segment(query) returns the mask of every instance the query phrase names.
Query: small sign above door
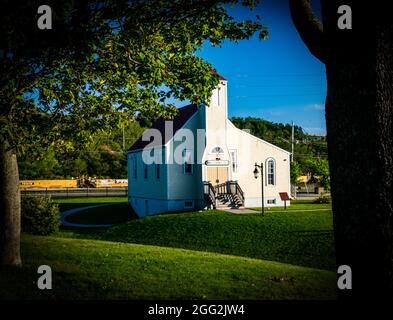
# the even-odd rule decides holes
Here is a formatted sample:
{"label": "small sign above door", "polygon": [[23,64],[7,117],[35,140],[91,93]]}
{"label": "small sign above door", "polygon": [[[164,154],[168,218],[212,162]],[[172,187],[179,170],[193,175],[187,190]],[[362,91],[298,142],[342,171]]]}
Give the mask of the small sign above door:
{"label": "small sign above door", "polygon": [[227,160],[206,160],[205,163],[205,165],[210,166],[225,166],[229,165],[229,161]]}

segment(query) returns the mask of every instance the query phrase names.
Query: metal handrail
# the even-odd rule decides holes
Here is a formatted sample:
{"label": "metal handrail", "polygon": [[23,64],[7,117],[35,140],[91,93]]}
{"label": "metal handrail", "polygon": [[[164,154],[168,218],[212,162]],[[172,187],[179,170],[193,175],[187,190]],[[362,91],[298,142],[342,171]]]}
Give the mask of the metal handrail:
{"label": "metal handrail", "polygon": [[223,182],[225,183],[218,184],[214,186],[214,188],[216,192],[216,194],[226,194],[231,192],[228,192],[227,183],[228,182]]}
{"label": "metal handrail", "polygon": [[227,182],[219,184],[214,186],[216,196],[223,195],[227,195],[229,194],[235,196],[236,194],[242,203],[243,205],[244,203],[244,193],[237,181],[227,181]]}
{"label": "metal handrail", "polygon": [[203,182],[204,186],[204,195],[208,197],[210,201],[214,208],[216,205],[216,194],[215,189],[211,183],[207,181],[205,181]]}

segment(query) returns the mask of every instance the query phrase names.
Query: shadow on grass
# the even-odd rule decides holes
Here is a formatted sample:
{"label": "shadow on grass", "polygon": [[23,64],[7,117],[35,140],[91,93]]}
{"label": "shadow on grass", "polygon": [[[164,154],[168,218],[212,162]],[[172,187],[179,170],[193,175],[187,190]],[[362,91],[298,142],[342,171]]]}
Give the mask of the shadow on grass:
{"label": "shadow on grass", "polygon": [[[88,206],[92,206],[97,205],[97,207],[79,211],[66,217],[65,219],[67,222],[79,224],[92,224],[96,225],[105,224],[119,224],[127,222],[138,218],[136,214],[132,208],[128,203],[110,203],[106,204],[102,203],[89,203]],[[82,205],[74,203],[67,203],[68,207],[77,208],[86,207],[85,203]],[[67,229],[74,229],[76,228],[69,227]],[[97,227],[100,229],[104,229],[106,228]],[[84,228],[77,228],[80,229]]]}

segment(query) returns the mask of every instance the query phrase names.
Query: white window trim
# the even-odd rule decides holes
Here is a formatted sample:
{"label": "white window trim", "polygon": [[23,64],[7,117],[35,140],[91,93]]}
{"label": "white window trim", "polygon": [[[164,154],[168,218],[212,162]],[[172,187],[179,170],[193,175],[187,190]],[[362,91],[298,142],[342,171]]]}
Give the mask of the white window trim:
{"label": "white window trim", "polygon": [[[216,145],[212,147],[209,152],[209,155],[221,155],[225,154],[224,147],[223,149],[220,145]],[[223,151],[219,153],[215,152],[212,152],[215,148],[219,148]]]}
{"label": "white window trim", "polygon": [[[232,173],[237,173],[238,169],[237,149],[230,149],[229,152],[230,152],[231,166]],[[235,154],[235,162],[232,160],[234,160],[232,157],[232,153],[234,153]],[[233,162],[236,164],[234,165],[236,166],[233,166]]]}
{"label": "white window trim", "polygon": [[[276,171],[277,173],[276,166],[276,162],[274,158],[268,158],[267,160],[266,158],[265,166],[266,186],[276,186],[277,182],[277,178]],[[268,165],[270,161],[273,161],[273,184],[270,184],[269,181],[268,177],[269,175],[269,167]]]}

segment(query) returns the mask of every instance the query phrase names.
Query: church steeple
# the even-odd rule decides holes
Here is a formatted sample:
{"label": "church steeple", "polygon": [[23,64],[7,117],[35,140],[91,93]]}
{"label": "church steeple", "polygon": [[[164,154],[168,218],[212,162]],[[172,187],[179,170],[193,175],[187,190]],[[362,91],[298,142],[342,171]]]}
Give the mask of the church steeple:
{"label": "church steeple", "polygon": [[206,122],[207,138],[207,149],[212,148],[218,146],[225,148],[226,144],[226,131],[228,114],[227,109],[227,81],[224,77],[220,75],[213,69],[212,73],[216,75],[219,79],[219,83],[217,87],[213,90],[209,105],[205,107]]}

